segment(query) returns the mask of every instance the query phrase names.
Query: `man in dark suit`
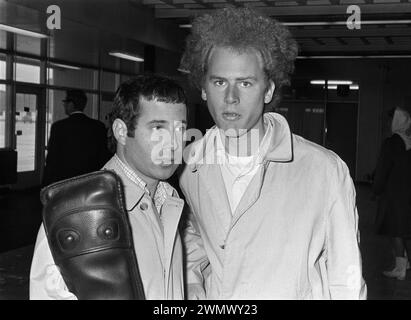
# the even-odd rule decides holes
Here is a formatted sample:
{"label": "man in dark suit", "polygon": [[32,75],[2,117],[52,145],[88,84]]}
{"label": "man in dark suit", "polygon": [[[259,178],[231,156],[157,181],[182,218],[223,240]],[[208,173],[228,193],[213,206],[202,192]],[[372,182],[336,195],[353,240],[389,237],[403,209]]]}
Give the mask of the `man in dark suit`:
{"label": "man in dark suit", "polygon": [[54,123],[51,128],[45,170],[44,174],[43,185],[47,185],[57,181],[98,170],[103,166],[108,159],[109,155],[107,148],[107,134],[105,126],[102,122],[90,118],[83,113],[87,103],[87,97],[83,90],[67,90],[66,97],[63,101],[65,112],[69,117]]}

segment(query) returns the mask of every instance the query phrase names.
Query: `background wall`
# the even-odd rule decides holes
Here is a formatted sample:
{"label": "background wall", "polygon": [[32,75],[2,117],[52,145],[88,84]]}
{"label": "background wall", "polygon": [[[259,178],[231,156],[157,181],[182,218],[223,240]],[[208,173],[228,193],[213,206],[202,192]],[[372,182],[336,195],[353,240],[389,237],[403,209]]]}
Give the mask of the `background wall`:
{"label": "background wall", "polygon": [[357,81],[360,86],[359,96],[358,125],[357,170],[356,180],[362,181],[367,179],[367,174],[369,174],[374,170],[382,141],[389,135],[389,128],[387,125],[387,111],[400,103],[403,96],[411,94],[411,83],[408,79],[411,69],[411,59],[347,59],[325,60],[297,60],[295,76],[324,79],[353,80]]}

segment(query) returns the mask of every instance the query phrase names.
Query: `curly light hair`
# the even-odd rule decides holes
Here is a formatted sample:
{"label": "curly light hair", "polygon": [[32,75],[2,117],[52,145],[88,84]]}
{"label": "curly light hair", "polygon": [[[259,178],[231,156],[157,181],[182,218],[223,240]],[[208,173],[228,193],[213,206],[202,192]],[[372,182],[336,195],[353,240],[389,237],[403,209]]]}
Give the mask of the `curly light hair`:
{"label": "curly light hair", "polygon": [[213,13],[203,15],[194,19],[192,23],[192,30],[186,41],[185,51],[181,59],[180,68],[188,72],[190,81],[201,90],[207,70],[208,59],[213,48],[218,47],[224,47],[231,48],[239,52],[244,52],[250,50],[255,50],[260,53],[267,78],[275,83],[277,89],[274,95],[274,99],[280,99],[280,89],[285,85],[290,85],[290,76],[294,70],[294,64],[298,51],[297,44],[288,29],[276,20],[262,15],[248,8],[226,8],[221,10],[217,10]]}

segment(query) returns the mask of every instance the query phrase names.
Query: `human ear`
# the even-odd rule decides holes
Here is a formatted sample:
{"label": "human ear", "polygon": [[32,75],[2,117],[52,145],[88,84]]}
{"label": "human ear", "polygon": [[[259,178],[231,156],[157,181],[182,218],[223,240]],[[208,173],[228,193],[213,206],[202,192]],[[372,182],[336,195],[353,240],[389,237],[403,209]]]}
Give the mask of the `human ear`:
{"label": "human ear", "polygon": [[127,127],[124,121],[118,118],[114,120],[112,127],[113,132],[114,136],[118,143],[125,145],[126,143],[127,131],[128,133]]}
{"label": "human ear", "polygon": [[202,89],[201,96],[204,101],[207,101],[207,98],[206,93],[204,89]]}
{"label": "human ear", "polygon": [[264,103],[267,104],[271,102],[275,89],[275,83],[271,80],[269,80],[269,84],[266,91],[264,98]]}

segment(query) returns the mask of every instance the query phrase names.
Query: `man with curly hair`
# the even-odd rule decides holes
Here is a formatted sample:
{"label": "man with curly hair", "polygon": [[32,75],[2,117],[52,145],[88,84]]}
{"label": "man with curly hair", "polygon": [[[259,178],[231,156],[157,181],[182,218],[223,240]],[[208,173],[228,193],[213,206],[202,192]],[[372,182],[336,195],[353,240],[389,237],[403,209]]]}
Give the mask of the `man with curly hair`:
{"label": "man with curly hair", "polygon": [[365,299],[366,287],[363,280],[358,238],[358,217],[355,201],[355,190],[346,164],[334,153],[291,133],[285,118],[275,113],[264,113],[264,106],[274,100],[279,101],[281,88],[289,82],[297,52],[297,45],[287,29],[278,22],[248,9],[224,9],[195,18],[180,66],[187,71],[191,80],[201,91],[201,97],[207,104],[216,126],[210,129],[202,139],[190,145],[186,167],[179,182],[191,209],[185,231],[185,241],[187,256],[187,280],[188,298],[194,299]]}
{"label": "man with curly hair", "polygon": [[[105,164],[104,169],[112,170],[119,176],[123,184],[126,204],[140,273],[146,299],[155,300],[175,299],[180,300],[184,298],[183,266],[182,244],[178,231],[178,226],[184,203],[172,186],[165,181],[173,174],[181,161],[180,157],[183,146],[182,136],[186,125],[186,99],[183,89],[173,80],[158,75],[140,75],[121,84],[117,91],[110,117],[112,138],[116,141],[116,154]],[[77,299],[76,295],[69,291],[52,257],[43,225],[42,224],[37,239],[30,274],[30,299]],[[166,137],[176,138],[171,140]]]}

